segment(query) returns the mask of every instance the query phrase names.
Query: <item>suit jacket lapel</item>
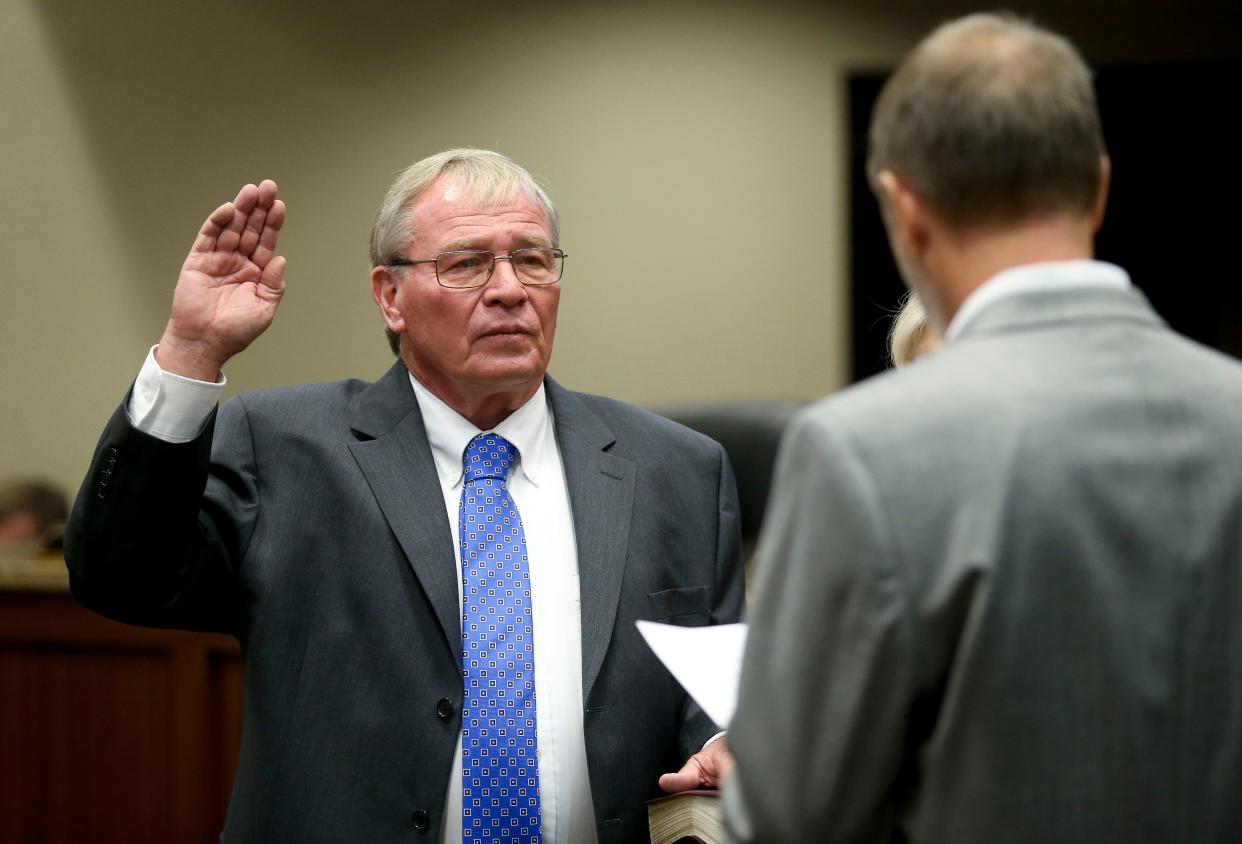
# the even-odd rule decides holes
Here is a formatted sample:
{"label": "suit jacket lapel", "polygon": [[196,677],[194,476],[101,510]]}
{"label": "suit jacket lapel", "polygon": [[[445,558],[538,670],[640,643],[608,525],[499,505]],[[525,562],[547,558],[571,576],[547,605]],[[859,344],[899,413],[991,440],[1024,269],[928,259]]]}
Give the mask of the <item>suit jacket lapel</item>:
{"label": "suit jacket lapel", "polygon": [[611,429],[577,397],[547,378],[545,382],[554,415],[557,440],[564,468],[575,530],[580,586],[584,702],[589,694],[611,641],[626,563],[633,504],[634,466],[630,461],[606,452],[616,439]]}
{"label": "suit jacket lapel", "polygon": [[351,426],[357,439],[349,448],[437,615],[449,646],[456,656],[461,633],[452,534],[443,503],[443,497],[426,432],[405,365],[398,360],[385,376],[360,394],[351,409]]}

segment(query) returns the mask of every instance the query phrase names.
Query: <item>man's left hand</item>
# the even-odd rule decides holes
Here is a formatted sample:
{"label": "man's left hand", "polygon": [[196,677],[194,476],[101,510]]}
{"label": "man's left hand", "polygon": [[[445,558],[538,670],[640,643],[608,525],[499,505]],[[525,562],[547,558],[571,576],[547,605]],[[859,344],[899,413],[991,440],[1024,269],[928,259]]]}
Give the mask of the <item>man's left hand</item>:
{"label": "man's left hand", "polygon": [[722,736],[691,757],[679,771],[662,775],[659,780],[660,787],[667,792],[674,793],[693,789],[718,788],[726,775],[734,766],[734,759],[728,748],[726,737]]}

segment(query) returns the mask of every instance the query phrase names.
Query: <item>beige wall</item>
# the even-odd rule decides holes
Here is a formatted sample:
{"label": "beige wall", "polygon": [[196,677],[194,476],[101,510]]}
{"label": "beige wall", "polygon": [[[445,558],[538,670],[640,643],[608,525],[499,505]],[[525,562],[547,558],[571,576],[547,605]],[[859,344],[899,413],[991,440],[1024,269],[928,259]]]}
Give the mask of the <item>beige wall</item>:
{"label": "beige wall", "polygon": [[342,4],[222,0],[212,3],[0,1],[0,214],[4,283],[0,475],[39,472],[75,488],[99,430],[160,330],[181,259],[203,217],[247,179],[277,178],[290,211],[281,251],[289,258],[289,293],[273,328],[227,369],[231,391],[311,380],[378,376],[391,362],[367,288],[366,238],[375,206],[395,171],[416,158],[452,145],[500,148],[543,177],[562,210],[568,265],[553,373],[566,385],[650,405],[718,398],[809,398],[835,389],[847,378],[846,201],[845,68],[887,65],[935,16],[885,13],[872,3],[607,3],[456,4],[360,0]]}
{"label": "beige wall", "polygon": [[407,3],[350,3],[308,14],[302,4],[217,2],[210,17],[147,2],[92,4],[24,0],[2,4],[4,113],[23,117],[7,122],[0,211],[6,222],[5,411],[0,427],[0,474],[45,471],[68,486],[76,485],[99,429],[160,330],[180,260],[203,216],[244,181],[277,178],[290,209],[282,246],[289,260],[290,291],[271,330],[226,369],[232,390],[351,376],[374,378],[391,362],[369,294],[365,245],[372,214],[394,170],[451,144],[497,147],[542,176],[561,208],[569,259],[553,373],[567,385],[649,404],[722,397],[809,397],[831,390],[845,379],[843,101],[837,66],[853,38],[819,14],[752,7],[527,6],[468,19],[425,19]]}

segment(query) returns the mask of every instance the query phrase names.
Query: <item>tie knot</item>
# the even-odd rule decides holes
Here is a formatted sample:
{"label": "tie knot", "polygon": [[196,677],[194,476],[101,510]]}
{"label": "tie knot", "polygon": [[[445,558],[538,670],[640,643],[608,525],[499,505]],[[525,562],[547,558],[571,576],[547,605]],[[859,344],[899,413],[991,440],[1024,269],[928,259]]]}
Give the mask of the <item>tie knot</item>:
{"label": "tie knot", "polygon": [[476,436],[467,446],[463,455],[463,465],[466,483],[484,478],[506,478],[511,467],[516,450],[507,440],[493,432]]}

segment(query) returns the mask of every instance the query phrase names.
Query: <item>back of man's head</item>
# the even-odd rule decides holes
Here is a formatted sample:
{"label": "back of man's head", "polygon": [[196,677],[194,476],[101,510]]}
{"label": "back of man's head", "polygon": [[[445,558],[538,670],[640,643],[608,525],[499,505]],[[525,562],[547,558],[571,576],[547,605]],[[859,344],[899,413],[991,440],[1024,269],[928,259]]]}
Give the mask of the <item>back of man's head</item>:
{"label": "back of man's head", "polygon": [[868,175],[875,188],[879,172],[891,171],[947,223],[958,227],[1003,226],[1046,213],[1091,214],[1100,192],[1105,147],[1089,70],[1075,48],[1066,39],[1014,17],[979,13],[942,25],[920,44],[889,79],[875,107],[869,138]]}

